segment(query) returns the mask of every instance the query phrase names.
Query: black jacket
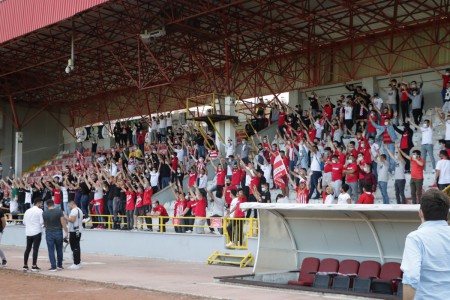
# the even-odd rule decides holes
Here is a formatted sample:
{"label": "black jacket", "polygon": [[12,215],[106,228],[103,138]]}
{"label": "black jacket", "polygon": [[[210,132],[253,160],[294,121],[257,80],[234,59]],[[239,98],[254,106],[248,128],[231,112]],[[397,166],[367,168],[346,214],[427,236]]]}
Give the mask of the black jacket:
{"label": "black jacket", "polygon": [[395,131],[401,135],[402,135],[401,139],[400,138],[400,142],[401,144],[401,140],[402,138],[403,140],[403,135],[406,131],[407,132],[408,146],[409,149],[413,148],[414,146],[412,138],[414,133],[409,124],[405,125],[403,130],[399,129],[396,125],[393,125]]}

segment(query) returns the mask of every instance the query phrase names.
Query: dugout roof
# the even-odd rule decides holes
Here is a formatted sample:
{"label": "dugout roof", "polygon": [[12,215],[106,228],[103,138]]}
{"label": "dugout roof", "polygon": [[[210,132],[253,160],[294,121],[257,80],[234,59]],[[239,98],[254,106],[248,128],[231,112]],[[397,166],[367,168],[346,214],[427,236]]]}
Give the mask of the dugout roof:
{"label": "dugout roof", "polygon": [[[0,58],[0,98],[11,103],[37,107],[46,110],[55,108],[62,109],[70,115],[74,126],[128,116],[144,115],[158,111],[165,111],[184,107],[186,98],[212,92],[237,95],[238,99],[347,81],[369,76],[382,75],[449,64],[449,1],[435,0],[406,1],[402,0],[284,0],[262,1],[240,0],[201,0],[197,1],[175,0],[77,0],[0,0]],[[72,36],[75,50],[74,71],[66,75],[65,68],[70,57]],[[155,34],[149,40],[140,36],[146,31],[152,33],[163,27],[166,34]]]}

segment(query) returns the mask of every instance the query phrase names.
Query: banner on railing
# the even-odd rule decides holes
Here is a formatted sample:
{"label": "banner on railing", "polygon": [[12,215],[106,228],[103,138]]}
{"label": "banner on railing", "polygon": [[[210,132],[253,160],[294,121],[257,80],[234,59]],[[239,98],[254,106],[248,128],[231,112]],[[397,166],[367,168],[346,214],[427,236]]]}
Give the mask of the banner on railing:
{"label": "banner on railing", "polygon": [[275,185],[280,187],[283,188],[285,187],[287,183],[285,181],[284,183],[283,177],[286,176],[287,176],[287,171],[280,155],[279,153],[275,159],[273,166],[274,170],[273,172],[274,180]]}
{"label": "banner on railing", "polygon": [[223,227],[222,222],[222,218],[220,217],[212,217],[210,220],[210,227],[213,228],[221,228]]}

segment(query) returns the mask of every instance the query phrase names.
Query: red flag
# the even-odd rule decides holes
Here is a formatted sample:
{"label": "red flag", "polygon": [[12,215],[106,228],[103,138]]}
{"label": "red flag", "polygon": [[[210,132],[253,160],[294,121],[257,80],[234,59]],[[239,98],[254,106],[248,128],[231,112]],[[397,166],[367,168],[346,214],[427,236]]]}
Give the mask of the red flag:
{"label": "red flag", "polygon": [[84,165],[85,163],[85,161],[83,156],[77,149],[75,152],[77,158],[80,163],[80,165]]}
{"label": "red flag", "polygon": [[282,179],[282,177],[287,175],[287,171],[283,162],[283,160],[280,155],[281,154],[278,154],[274,161],[273,168],[274,169],[273,171],[274,181],[275,185],[280,187],[283,188],[285,187],[287,183]]}

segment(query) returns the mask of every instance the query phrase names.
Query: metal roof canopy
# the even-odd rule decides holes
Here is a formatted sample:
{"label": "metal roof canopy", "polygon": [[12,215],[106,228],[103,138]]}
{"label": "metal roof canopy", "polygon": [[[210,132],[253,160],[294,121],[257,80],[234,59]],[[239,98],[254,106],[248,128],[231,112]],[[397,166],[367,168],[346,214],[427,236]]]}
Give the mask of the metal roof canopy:
{"label": "metal roof canopy", "polygon": [[420,220],[418,214],[420,205],[334,205],[312,204],[269,204],[245,203],[241,205],[244,209],[257,208],[259,221],[259,241],[257,255],[254,268],[254,273],[280,273],[298,269],[301,261],[305,258],[311,256],[321,259],[331,257],[341,260],[346,259],[355,259],[359,261],[374,260],[383,263],[389,261],[401,262],[406,236],[420,226]]}
{"label": "metal roof canopy", "polygon": [[[282,0],[278,1],[226,0],[187,1],[183,0],[112,0],[79,13],[70,18],[0,44],[0,96],[10,97],[11,106],[20,103],[49,110],[53,107],[63,108],[70,116],[74,127],[91,123],[182,108],[187,97],[211,92],[233,94],[240,98],[245,98],[326,84],[353,80],[362,76],[361,68],[369,69],[371,76],[399,72],[398,59],[414,62],[410,70],[439,65],[442,61],[438,59],[439,51],[449,51],[449,1],[362,0],[356,1],[322,0]],[[70,53],[71,36],[75,38],[75,71],[69,74],[64,72]],[[146,30],[151,31],[165,26],[166,35],[149,40],[141,39],[140,34]]]}

